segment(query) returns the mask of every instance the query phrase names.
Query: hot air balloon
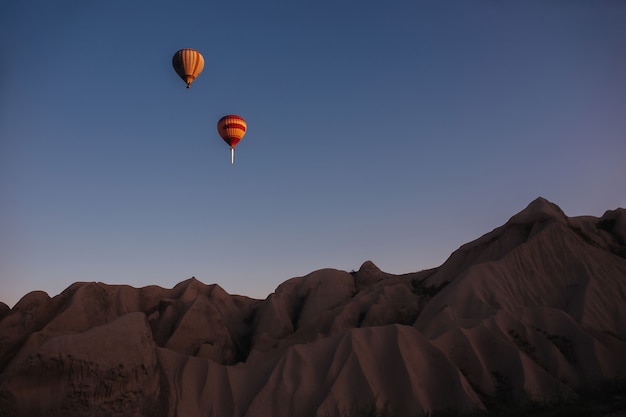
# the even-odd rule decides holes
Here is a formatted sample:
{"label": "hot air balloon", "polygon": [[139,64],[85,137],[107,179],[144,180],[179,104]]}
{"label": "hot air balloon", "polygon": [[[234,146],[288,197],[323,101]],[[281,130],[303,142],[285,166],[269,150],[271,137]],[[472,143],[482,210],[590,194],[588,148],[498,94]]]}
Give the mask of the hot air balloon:
{"label": "hot air balloon", "polygon": [[234,151],[236,146],[245,134],[247,130],[247,125],[244,119],[240,116],[231,114],[223,117],[219,120],[217,126],[218,132],[222,139],[230,146],[231,152],[231,164],[234,164]]}
{"label": "hot air balloon", "polygon": [[188,48],[179,50],[175,53],[172,59],[172,64],[176,72],[187,84],[187,88],[190,88],[190,84],[195,80],[202,71],[204,66],[204,57],[196,50]]}

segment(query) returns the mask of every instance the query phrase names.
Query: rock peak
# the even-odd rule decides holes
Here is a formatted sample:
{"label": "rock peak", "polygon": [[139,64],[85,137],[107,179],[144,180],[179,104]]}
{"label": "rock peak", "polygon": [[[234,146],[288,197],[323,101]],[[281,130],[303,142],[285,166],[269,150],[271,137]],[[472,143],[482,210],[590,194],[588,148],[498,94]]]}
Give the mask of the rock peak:
{"label": "rock peak", "polygon": [[534,200],[524,209],[509,219],[508,223],[519,224],[524,224],[538,222],[550,219],[558,220],[563,222],[567,221],[567,217],[560,207],[553,203],[542,197],[539,197]]}
{"label": "rock peak", "polygon": [[379,269],[373,262],[368,260],[363,263],[357,272],[352,275],[355,277],[355,282],[357,289],[361,289],[366,287],[385,278],[386,274]]}
{"label": "rock peak", "polygon": [[619,244],[626,245],[626,209],[622,208],[618,208],[618,209],[606,211],[602,217],[600,218],[598,226],[603,229],[614,234]]}
{"label": "rock peak", "polygon": [[374,272],[377,273],[381,272],[380,268],[377,267],[372,261],[368,260],[367,259],[360,267],[358,272],[361,273],[361,272],[368,273]]}

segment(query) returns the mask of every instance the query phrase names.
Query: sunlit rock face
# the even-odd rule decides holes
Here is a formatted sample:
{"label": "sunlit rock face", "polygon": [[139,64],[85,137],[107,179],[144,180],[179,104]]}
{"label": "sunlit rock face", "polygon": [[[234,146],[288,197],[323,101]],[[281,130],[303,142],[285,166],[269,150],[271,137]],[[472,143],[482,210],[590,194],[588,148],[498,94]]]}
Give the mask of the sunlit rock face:
{"label": "sunlit rock face", "polygon": [[139,288],[90,282],[76,283],[53,299],[41,291],[28,294],[12,309],[0,304],[0,416],[304,416],[338,416],[369,407],[392,409],[400,417],[449,408],[480,408],[529,396],[537,400],[564,399],[606,380],[626,377],[626,209],[609,210],[601,217],[567,217],[559,207],[540,197],[504,225],[457,249],[440,268],[402,275],[387,274],[367,260],[357,272],[323,269],[284,282],[264,301],[228,294],[217,285],[206,285],[192,278],[169,290],[154,286]]}

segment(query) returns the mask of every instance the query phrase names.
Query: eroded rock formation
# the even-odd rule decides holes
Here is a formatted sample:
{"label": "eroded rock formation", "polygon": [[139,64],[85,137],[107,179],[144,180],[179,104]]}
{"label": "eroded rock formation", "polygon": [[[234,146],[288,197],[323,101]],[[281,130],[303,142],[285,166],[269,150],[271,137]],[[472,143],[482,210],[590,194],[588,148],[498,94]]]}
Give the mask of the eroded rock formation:
{"label": "eroded rock formation", "polygon": [[502,226],[459,248],[440,268],[402,275],[384,274],[369,260],[353,273],[325,268],[284,282],[264,301],[228,294],[217,285],[206,285],[192,278],[169,290],[155,286],[139,288],[90,282],[76,283],[53,299],[41,291],[28,294],[12,309],[0,304],[0,416],[304,416],[335,416],[359,406],[391,407],[401,416],[415,416],[425,411],[447,408],[483,408],[496,401],[510,401],[527,395],[540,400],[575,397],[576,392],[612,378],[626,377],[626,209],[609,210],[600,218],[589,216],[569,218],[555,205],[540,197]]}

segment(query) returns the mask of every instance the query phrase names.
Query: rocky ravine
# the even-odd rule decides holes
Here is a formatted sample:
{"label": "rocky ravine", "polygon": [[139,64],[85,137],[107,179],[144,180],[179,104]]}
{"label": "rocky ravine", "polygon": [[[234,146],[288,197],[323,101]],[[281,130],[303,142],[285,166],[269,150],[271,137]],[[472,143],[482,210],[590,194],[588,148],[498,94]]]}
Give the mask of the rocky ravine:
{"label": "rocky ravine", "polygon": [[401,416],[416,416],[423,412],[447,408],[484,408],[496,401],[512,401],[525,395],[542,400],[576,396],[576,392],[612,378],[626,377],[626,209],[609,210],[600,218],[588,216],[569,218],[555,205],[540,197],[502,226],[457,250],[440,268],[397,276],[382,272],[369,260],[355,273],[326,269],[283,282],[265,301],[229,294],[217,285],[206,285],[192,278],[169,290],[158,287],[135,288],[91,282],[75,283],[53,299],[41,291],[28,294],[12,309],[0,305],[0,416],[269,416],[276,417],[341,415],[357,406],[390,406]]}

